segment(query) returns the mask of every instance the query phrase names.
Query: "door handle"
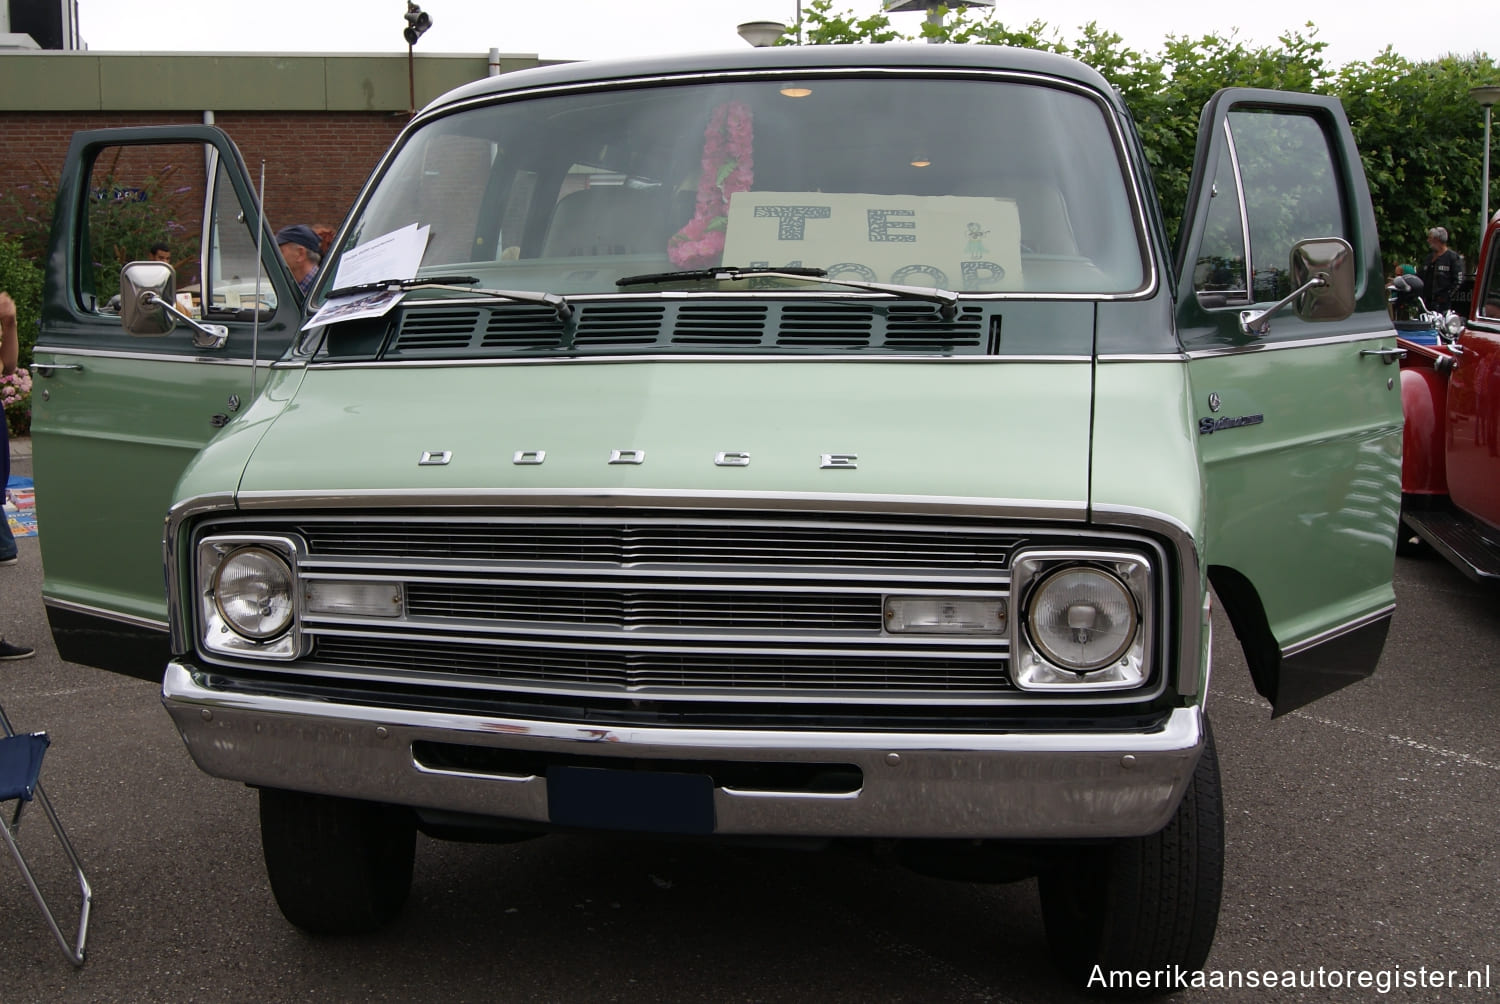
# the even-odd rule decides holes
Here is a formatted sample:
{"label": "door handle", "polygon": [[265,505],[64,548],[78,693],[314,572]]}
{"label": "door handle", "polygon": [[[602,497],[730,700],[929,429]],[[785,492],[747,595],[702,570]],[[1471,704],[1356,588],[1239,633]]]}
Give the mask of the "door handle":
{"label": "door handle", "polygon": [[1360,351],[1360,356],[1372,356],[1379,357],[1384,364],[1395,363],[1405,358],[1407,354],[1407,350],[1397,347],[1398,348],[1365,349]]}
{"label": "door handle", "polygon": [[43,377],[51,377],[55,372],[64,370],[81,371],[85,368],[80,364],[67,364],[45,363],[32,362],[31,369]]}

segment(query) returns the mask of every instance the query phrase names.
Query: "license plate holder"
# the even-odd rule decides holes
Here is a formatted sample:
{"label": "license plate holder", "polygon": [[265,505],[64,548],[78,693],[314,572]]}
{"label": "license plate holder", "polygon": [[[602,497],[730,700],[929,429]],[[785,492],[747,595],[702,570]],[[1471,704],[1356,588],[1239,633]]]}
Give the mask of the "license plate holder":
{"label": "license plate holder", "polygon": [[582,828],[677,834],[712,834],[715,828],[714,783],[710,775],[564,766],[547,769],[548,819],[555,825]]}

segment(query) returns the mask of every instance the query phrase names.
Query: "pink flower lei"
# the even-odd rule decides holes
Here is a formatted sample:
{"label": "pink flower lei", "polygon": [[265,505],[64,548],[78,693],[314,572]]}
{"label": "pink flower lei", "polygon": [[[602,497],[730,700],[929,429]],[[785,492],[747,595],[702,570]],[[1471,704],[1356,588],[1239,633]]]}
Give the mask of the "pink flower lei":
{"label": "pink flower lei", "polygon": [[668,241],[668,256],[673,263],[682,267],[697,267],[718,263],[724,248],[729,203],[732,195],[750,189],[753,179],[752,149],[753,145],[752,113],[747,105],[739,102],[728,102],[718,106],[711,115],[705,134],[701,174],[694,217]]}

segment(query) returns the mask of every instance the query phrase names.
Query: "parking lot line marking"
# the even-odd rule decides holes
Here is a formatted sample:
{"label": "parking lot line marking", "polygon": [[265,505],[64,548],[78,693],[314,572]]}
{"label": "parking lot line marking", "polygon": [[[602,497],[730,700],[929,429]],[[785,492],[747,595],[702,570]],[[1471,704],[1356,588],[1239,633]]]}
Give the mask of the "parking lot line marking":
{"label": "parking lot line marking", "polygon": [[[1362,728],[1311,714],[1305,711],[1294,711],[1284,717],[1298,718],[1334,728],[1349,733],[1399,744],[1445,761],[1456,761],[1462,765],[1500,771],[1500,763],[1494,763],[1463,752],[1450,750],[1408,737]],[[1221,699],[1232,701],[1264,710],[1267,706],[1265,702],[1236,695],[1222,695]]]}

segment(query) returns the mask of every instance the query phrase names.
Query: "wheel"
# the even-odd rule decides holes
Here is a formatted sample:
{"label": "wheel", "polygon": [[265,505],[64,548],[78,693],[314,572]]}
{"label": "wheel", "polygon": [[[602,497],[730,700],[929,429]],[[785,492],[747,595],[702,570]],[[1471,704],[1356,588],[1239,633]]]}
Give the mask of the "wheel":
{"label": "wheel", "polygon": [[414,816],[408,808],[276,789],[262,788],[259,797],[263,855],[273,895],[286,920],[312,934],[363,934],[381,927],[398,913],[409,893],[413,871],[416,829]]}
{"label": "wheel", "polygon": [[[1158,833],[1091,848],[1074,860],[1043,873],[1038,881],[1046,934],[1053,959],[1068,979],[1084,989],[1109,991],[1096,977],[1118,971],[1198,971],[1206,961],[1217,924],[1223,877],[1223,813],[1218,765],[1212,732],[1205,719],[1206,740],[1197,767],[1173,819]],[[1154,991],[1163,994],[1175,988],[1165,984]]]}

